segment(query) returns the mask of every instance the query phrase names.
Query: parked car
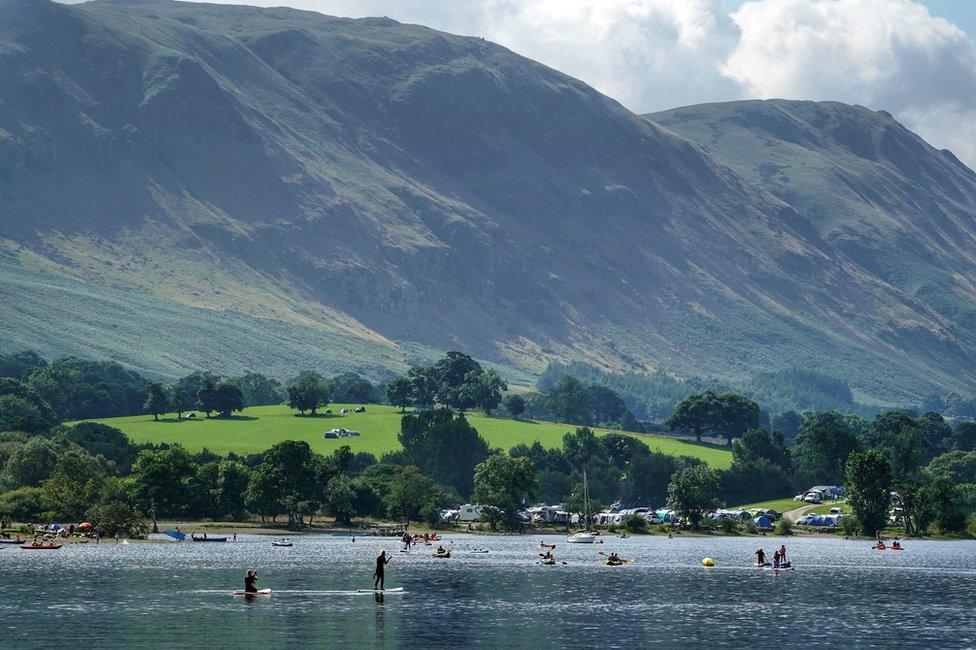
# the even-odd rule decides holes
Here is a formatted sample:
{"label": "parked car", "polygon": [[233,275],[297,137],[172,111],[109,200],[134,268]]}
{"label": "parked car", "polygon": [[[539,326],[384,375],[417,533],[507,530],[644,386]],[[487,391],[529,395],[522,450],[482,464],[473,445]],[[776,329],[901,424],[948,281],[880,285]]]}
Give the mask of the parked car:
{"label": "parked car", "polygon": [[821,493],[817,492],[809,492],[804,496],[803,501],[807,503],[818,504],[822,502],[823,498]]}
{"label": "parked car", "polygon": [[844,513],[842,508],[837,507],[833,507],[828,510],[828,515],[843,515]]}

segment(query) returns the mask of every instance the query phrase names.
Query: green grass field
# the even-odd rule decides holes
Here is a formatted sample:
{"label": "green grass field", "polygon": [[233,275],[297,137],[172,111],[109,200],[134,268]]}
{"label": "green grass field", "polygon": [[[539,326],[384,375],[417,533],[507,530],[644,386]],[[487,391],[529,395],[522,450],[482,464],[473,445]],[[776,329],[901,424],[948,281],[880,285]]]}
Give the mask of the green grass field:
{"label": "green grass field", "polygon": [[[316,417],[297,417],[294,411],[284,406],[251,407],[229,419],[176,420],[173,415],[155,422],[151,416],[137,416],[97,420],[123,431],[135,443],[179,443],[192,452],[206,448],[218,454],[261,452],[277,442],[285,440],[305,440],[319,453],[328,453],[342,445],[348,445],[355,452],[364,451],[378,455],[401,448],[397,439],[401,417],[394,406],[368,405],[366,413],[339,415],[338,411],[344,405],[331,405],[334,414],[321,414]],[[491,445],[506,450],[521,442],[529,444],[537,440],[549,449],[559,447],[566,432],[576,428],[570,425],[490,417],[469,412],[467,419]],[[667,437],[629,434],[639,438],[653,450],[668,454],[699,457],[714,468],[723,469],[731,465],[731,454],[724,449],[691,443]],[[361,432],[360,438],[324,439],[322,433],[337,426]]]}
{"label": "green grass field", "polygon": [[783,498],[754,503],[738,506],[735,507],[742,510],[761,509],[772,509],[780,513],[784,513],[804,506],[809,505],[799,501],[795,501],[791,498]]}

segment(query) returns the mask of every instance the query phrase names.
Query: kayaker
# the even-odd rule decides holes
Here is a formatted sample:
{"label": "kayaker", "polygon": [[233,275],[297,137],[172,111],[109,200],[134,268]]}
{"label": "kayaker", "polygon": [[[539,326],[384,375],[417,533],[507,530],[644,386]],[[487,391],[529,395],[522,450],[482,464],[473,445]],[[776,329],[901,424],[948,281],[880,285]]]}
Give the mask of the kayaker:
{"label": "kayaker", "polygon": [[550,560],[554,560],[554,556],[550,549],[549,551],[548,551],[542,555],[543,560],[549,561]]}
{"label": "kayaker", "polygon": [[245,572],[245,584],[244,593],[257,593],[256,581],[257,579],[257,574],[255,570],[250,569]]}
{"label": "kayaker", "polygon": [[898,537],[894,537],[892,543],[892,549],[896,549],[899,550],[901,549],[900,539]]}
{"label": "kayaker", "polygon": [[607,559],[606,564],[614,566],[623,564],[623,562],[616,552],[612,552]]}
{"label": "kayaker", "polygon": [[757,566],[764,566],[767,564],[765,555],[763,549],[758,549],[755,554],[757,558]]}
{"label": "kayaker", "polygon": [[391,558],[387,557],[386,551],[384,549],[376,559],[376,567],[374,573],[374,590],[384,590],[384,581],[385,565],[388,564]]}
{"label": "kayaker", "polygon": [[437,554],[441,555],[446,553],[448,551],[441,545],[439,545],[436,551]]}

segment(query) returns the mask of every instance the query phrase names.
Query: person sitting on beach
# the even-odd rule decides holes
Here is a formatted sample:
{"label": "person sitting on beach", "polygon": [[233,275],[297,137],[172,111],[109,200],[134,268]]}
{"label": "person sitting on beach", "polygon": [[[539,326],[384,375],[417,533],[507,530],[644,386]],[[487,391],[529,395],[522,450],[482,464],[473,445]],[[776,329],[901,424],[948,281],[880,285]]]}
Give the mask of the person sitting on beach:
{"label": "person sitting on beach", "polygon": [[244,593],[257,593],[257,589],[256,585],[257,575],[256,570],[248,569],[245,574],[245,584]]}

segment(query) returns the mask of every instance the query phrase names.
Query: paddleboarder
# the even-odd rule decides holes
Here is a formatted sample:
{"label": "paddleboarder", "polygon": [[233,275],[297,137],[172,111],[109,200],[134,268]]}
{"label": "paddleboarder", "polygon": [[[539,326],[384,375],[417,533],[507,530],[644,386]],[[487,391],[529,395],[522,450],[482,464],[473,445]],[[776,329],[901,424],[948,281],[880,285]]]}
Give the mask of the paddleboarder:
{"label": "paddleboarder", "polygon": [[257,575],[256,570],[248,569],[245,574],[245,585],[244,592],[247,594],[257,593],[257,589],[256,585]]}
{"label": "paddleboarder", "polygon": [[388,564],[391,558],[387,556],[386,552],[384,549],[376,559],[376,567],[374,573],[374,590],[382,591],[384,588],[384,579],[385,565]]}

